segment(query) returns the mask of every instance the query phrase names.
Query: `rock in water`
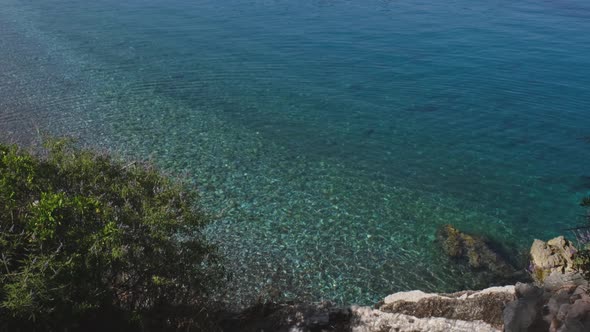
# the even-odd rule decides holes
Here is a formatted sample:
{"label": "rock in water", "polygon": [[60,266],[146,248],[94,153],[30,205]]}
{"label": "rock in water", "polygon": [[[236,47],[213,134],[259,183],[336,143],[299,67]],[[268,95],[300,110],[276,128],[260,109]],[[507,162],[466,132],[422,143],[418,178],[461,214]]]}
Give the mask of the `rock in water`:
{"label": "rock in water", "polygon": [[555,279],[557,275],[575,273],[573,256],[577,253],[577,249],[567,240],[562,235],[546,242],[535,239],[531,247],[530,253],[531,257],[531,265],[529,268],[534,279],[539,284],[544,283],[546,278],[553,274]]}
{"label": "rock in water", "polygon": [[437,238],[444,252],[451,257],[459,259],[464,259],[468,261],[469,266],[475,269],[485,269],[500,277],[505,278],[513,275],[517,272],[515,268],[504,259],[489,246],[483,238],[476,236],[464,233],[460,231],[451,225],[445,225],[437,232]]}

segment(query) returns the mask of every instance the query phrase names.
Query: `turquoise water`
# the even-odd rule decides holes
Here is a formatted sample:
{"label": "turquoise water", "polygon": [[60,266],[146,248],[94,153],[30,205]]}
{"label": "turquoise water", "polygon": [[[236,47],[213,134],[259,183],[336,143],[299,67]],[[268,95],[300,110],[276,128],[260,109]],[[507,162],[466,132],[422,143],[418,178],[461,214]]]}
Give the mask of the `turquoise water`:
{"label": "turquoise water", "polygon": [[201,191],[203,203],[216,220],[206,232],[218,243],[234,276],[227,289],[230,300],[245,303],[263,295],[319,301],[370,303],[394,291],[420,288],[427,291],[449,291],[486,286],[491,281],[445,258],[434,241],[436,228],[446,223],[496,239],[515,252],[526,250],[533,238],[545,238],[561,233],[580,218],[579,199],[590,190],[588,141],[590,118],[590,4],[582,0],[536,1],[428,1],[230,0],[226,1],[150,0],[104,1],[58,0],[34,1],[0,0],[0,137],[25,142],[41,131],[71,135],[90,145],[151,159],[172,174],[185,174]]}

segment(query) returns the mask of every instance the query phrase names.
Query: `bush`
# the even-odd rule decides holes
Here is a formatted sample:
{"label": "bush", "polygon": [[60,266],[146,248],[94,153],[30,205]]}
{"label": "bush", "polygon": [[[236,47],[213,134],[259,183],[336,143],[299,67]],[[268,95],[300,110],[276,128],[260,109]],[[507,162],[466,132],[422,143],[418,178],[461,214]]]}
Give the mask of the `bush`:
{"label": "bush", "polygon": [[574,262],[576,269],[580,271],[584,277],[588,280],[590,280],[590,211],[590,197],[586,197],[582,199],[580,205],[587,209],[586,214],[586,220],[587,224],[573,229],[574,235],[578,243],[579,250],[576,254]]}
{"label": "bush", "polygon": [[160,324],[155,328],[196,325],[199,320],[198,313],[203,313],[209,291],[220,283],[224,275],[214,248],[206,242],[199,230],[207,221],[205,215],[194,208],[195,194],[183,189],[182,185],[163,176],[151,167],[136,163],[124,164],[105,155],[77,149],[69,142],[62,140],[47,144],[42,154],[26,153],[13,146],[0,145],[0,330],[53,330],[100,329],[116,326],[120,329],[147,329],[149,324]]}

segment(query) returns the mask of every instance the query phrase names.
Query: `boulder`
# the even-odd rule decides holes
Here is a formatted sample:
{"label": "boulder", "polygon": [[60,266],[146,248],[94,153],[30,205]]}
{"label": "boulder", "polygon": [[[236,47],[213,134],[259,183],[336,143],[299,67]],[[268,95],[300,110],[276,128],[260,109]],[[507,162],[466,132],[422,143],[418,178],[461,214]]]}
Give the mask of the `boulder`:
{"label": "boulder", "polygon": [[588,288],[584,286],[566,285],[558,289],[547,289],[528,284],[519,284],[516,291],[517,299],[507,304],[503,312],[504,326],[504,332],[527,332],[544,331],[559,332],[590,331],[590,296],[588,292]]}
{"label": "boulder", "polygon": [[531,264],[529,268],[534,280],[538,284],[543,284],[548,276],[553,275],[575,273],[574,262],[574,257],[578,250],[567,240],[562,235],[546,242],[535,239],[531,247],[530,253],[531,259]]}
{"label": "boulder", "polygon": [[543,307],[546,300],[544,290],[531,284],[527,284],[517,283],[515,289],[516,299],[509,303],[504,307],[502,316],[504,324],[504,331],[509,332],[548,331],[548,324],[542,319]]}
{"label": "boulder", "polygon": [[563,273],[559,271],[552,271],[549,275],[545,277],[542,284],[543,288],[547,290],[552,291],[558,290],[564,287],[575,286],[588,286],[588,281],[577,271],[571,272],[567,272]]}

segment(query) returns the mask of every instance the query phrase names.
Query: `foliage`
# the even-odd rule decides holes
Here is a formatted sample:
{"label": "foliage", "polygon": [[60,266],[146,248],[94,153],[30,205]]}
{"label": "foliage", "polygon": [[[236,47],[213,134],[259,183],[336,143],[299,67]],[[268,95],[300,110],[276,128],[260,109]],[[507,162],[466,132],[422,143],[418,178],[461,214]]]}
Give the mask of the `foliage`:
{"label": "foliage", "polygon": [[[197,196],[177,183],[163,176],[154,168],[136,163],[126,164],[104,155],[74,148],[70,141],[60,140],[47,143],[42,155],[24,152],[16,147],[0,145],[0,330],[73,330],[114,324],[132,329],[145,329],[148,324],[158,324],[162,328],[175,324],[196,324],[199,318],[187,317],[203,311],[209,291],[220,283],[224,274],[214,248],[206,242],[199,230],[207,222],[204,214],[194,208]],[[177,312],[184,317],[168,316],[154,323],[154,312]]]}
{"label": "foliage", "polygon": [[[580,227],[575,228],[573,231],[576,238],[579,246],[579,250],[576,254],[574,263],[576,268],[582,273],[587,280],[590,280],[590,209],[586,214],[586,220],[588,225]],[[585,208],[590,208],[590,197],[585,197],[581,200],[580,205]]]}
{"label": "foliage", "polygon": [[574,262],[574,266],[580,271],[585,278],[586,280],[590,280],[590,250],[586,249],[582,249],[584,250],[581,250],[576,254]]}

